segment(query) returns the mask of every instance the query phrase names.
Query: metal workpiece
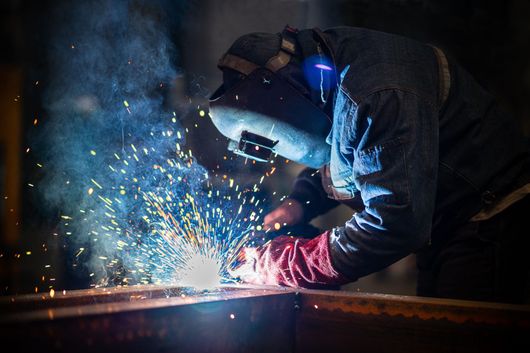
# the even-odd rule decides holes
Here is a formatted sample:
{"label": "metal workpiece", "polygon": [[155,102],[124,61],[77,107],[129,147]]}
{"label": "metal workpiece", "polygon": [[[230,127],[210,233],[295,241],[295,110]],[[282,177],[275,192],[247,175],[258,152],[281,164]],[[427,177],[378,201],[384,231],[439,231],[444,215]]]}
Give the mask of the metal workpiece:
{"label": "metal workpiece", "polygon": [[487,352],[529,352],[530,345],[526,337],[530,331],[530,306],[526,306],[446,299],[363,293],[305,290],[300,301],[301,307],[296,318],[296,346],[298,352],[351,352],[353,347],[360,352]]}
{"label": "metal workpiece", "polygon": [[[109,299],[113,297],[117,301],[90,305],[75,305],[75,297],[84,304],[89,300],[81,296],[79,291],[71,297],[70,306],[53,307],[4,316],[0,321],[0,330],[3,343],[24,352],[93,352],[97,351],[158,352],[174,351],[193,352],[291,352],[294,339],[294,316],[292,312],[293,294],[288,292],[278,292],[262,289],[223,289],[207,292],[200,292],[184,294],[167,298],[161,297],[142,300],[123,301],[129,294],[125,291],[98,297]],[[143,291],[132,290],[129,295],[137,295]],[[157,295],[163,292],[149,291]],[[50,303],[63,304],[56,300]],[[175,294],[182,290],[175,288]]]}
{"label": "metal workpiece", "polygon": [[34,294],[16,295],[0,297],[0,311],[5,314],[16,313],[41,309],[66,307],[119,302],[132,302],[150,299],[180,297],[184,298],[192,296],[196,298],[200,295],[204,299],[210,298],[216,295],[221,295],[229,290],[230,287],[219,287],[212,290],[204,291],[200,291],[187,287],[182,287],[154,285],[137,285],[126,287],[105,287],[82,290],[58,291]]}
{"label": "metal workpiece", "polygon": [[188,352],[378,352],[528,352],[530,346],[525,337],[530,331],[530,307],[493,303],[336,291],[294,289],[268,286],[233,285],[200,292],[184,287],[140,286],[83,290],[55,294],[53,298],[36,294],[10,298],[1,298],[0,336],[3,342],[24,351],[86,352],[103,351],[151,352],[181,351]]}

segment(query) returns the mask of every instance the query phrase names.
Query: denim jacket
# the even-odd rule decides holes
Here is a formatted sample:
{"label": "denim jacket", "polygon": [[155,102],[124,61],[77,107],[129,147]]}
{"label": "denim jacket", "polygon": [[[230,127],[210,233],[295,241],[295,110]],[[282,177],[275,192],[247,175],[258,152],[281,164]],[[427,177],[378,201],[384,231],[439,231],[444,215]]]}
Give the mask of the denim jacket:
{"label": "denim jacket", "polygon": [[321,170],[304,170],[296,180],[290,197],[299,200],[304,205],[308,219],[324,213],[340,202],[354,206],[358,210],[346,224],[333,230],[330,237],[331,258],[338,271],[353,280],[379,270],[433,242],[441,242],[448,232],[512,191],[530,181],[530,156],[514,121],[500,110],[492,97],[463,69],[449,59],[450,86],[448,97],[441,99],[442,76],[439,62],[432,46],[399,36],[366,29],[345,27],[330,29],[319,33],[333,57],[339,80],[332,104],[333,124],[327,140],[331,147],[330,165]]}

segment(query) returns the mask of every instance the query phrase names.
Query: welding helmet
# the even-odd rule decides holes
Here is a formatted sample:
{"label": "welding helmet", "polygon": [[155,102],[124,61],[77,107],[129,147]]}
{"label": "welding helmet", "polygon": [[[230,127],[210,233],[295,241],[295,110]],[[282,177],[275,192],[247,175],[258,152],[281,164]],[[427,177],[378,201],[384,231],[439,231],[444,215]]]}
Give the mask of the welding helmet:
{"label": "welding helmet", "polygon": [[[224,82],[210,97],[210,116],[213,123],[220,132],[229,139],[229,149],[239,155],[259,161],[267,161],[273,153],[313,168],[318,168],[330,162],[330,147],[326,142],[326,138],[331,128],[331,120],[324,110],[313,102],[308,89],[282,74],[282,71],[292,70],[294,61],[293,57],[297,54],[296,39],[298,32],[287,26],[280,36],[271,35],[280,42],[271,48],[270,39],[265,49],[258,47],[260,42],[255,35],[251,46],[248,42],[238,46],[237,41],[218,63],[218,67],[226,73],[236,74],[238,78],[227,84],[227,75],[224,75]],[[237,53],[236,47],[243,48],[246,59]]]}

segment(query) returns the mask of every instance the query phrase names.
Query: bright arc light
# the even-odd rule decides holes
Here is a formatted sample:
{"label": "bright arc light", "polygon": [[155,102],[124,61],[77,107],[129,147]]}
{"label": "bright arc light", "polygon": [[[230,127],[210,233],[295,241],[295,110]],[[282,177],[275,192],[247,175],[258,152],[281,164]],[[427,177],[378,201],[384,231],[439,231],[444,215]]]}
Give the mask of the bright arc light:
{"label": "bright arc light", "polygon": [[219,260],[202,254],[194,254],[187,263],[186,269],[183,274],[179,282],[181,285],[186,286],[193,287],[199,290],[203,290],[215,288],[221,284],[221,278],[220,274],[221,270],[221,264]]}
{"label": "bright arc light", "polygon": [[317,63],[319,64],[315,64],[315,67],[319,69],[327,71],[331,71],[333,70],[332,67],[329,66],[321,63]]}

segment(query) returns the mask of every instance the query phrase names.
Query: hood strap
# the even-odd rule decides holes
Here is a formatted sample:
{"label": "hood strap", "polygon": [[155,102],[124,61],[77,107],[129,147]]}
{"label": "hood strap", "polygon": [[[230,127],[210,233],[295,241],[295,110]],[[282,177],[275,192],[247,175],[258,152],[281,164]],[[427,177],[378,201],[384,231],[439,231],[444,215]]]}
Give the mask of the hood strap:
{"label": "hood strap", "polygon": [[260,66],[252,62],[238,56],[231,54],[227,53],[222,56],[218,63],[218,67],[221,69],[224,68],[228,68],[239,72],[247,76]]}
{"label": "hood strap", "polygon": [[[290,61],[292,56],[296,54],[296,37],[299,31],[287,25],[281,34],[281,45],[278,54],[270,58],[267,62],[264,67],[273,72],[276,72],[287,65]],[[252,72],[260,66],[250,61],[238,56],[227,53],[218,61],[218,68],[229,68],[248,76]]]}

